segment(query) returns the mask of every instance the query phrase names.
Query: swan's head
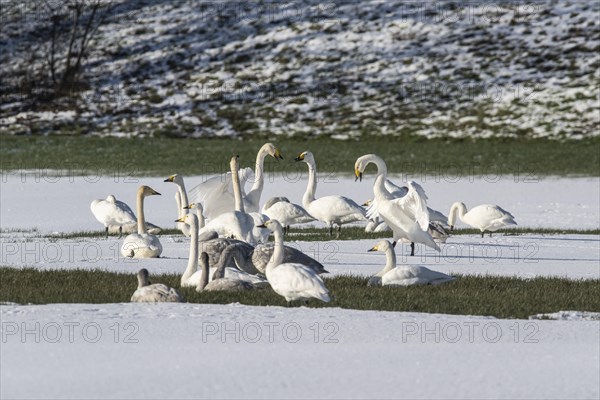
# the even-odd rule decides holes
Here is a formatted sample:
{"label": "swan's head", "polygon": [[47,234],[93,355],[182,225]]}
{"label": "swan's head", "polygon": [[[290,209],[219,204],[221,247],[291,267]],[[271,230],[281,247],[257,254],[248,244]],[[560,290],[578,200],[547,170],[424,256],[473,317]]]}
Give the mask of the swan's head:
{"label": "swan's head", "polygon": [[384,161],[378,156],[374,154],[367,154],[358,158],[355,163],[355,172],[356,180],[362,180],[362,176],[368,164],[373,163],[378,167],[378,170],[383,170],[386,172],[387,169]]}
{"label": "swan's head", "polygon": [[158,195],[162,195],[161,194],[150,187],[143,185],[145,186],[141,186],[138,190],[138,193],[140,193],[144,196]]}
{"label": "swan's head", "polygon": [[203,212],[203,207],[201,203],[192,203],[188,205],[182,208],[185,209],[196,209],[200,211],[201,212]]}
{"label": "swan's head", "polygon": [[239,155],[234,155],[230,160],[230,168],[232,172],[238,173],[239,167]]}
{"label": "swan's head", "polygon": [[282,230],[282,226],[281,226],[280,222],[274,219],[269,219],[262,224],[257,226],[259,228],[265,228],[271,230],[271,231]]}
{"label": "swan's head", "polygon": [[189,213],[174,221],[177,222],[182,222],[190,226],[198,226],[198,217],[193,213]]}
{"label": "swan's head", "polygon": [[139,288],[150,285],[149,278],[149,273],[147,269],[144,268],[139,271],[137,275],[138,282],[138,286]]}
{"label": "swan's head", "polygon": [[368,200],[361,205],[364,207],[368,207],[372,204],[373,200],[374,199],[370,199]]}
{"label": "swan's head", "polygon": [[295,159],[295,161],[303,161],[310,164],[311,163],[315,164],[314,163],[314,158],[313,154],[309,151],[305,151],[301,153]]}
{"label": "swan's head", "polygon": [[290,203],[289,199],[288,199],[285,197],[273,197],[269,199],[268,199],[263,206],[262,210],[267,210],[275,204],[279,202],[285,202]]}
{"label": "swan's head", "polygon": [[284,158],[281,154],[280,149],[275,146],[271,143],[266,143],[263,147],[264,151],[271,156],[278,160]]}
{"label": "swan's head", "polygon": [[392,244],[387,240],[382,240],[373,247],[367,251],[370,251],[368,252],[376,251],[385,252],[390,249],[392,248]]}
{"label": "swan's head", "polygon": [[116,203],[116,199],[114,195],[111,194],[106,197],[106,201],[107,201],[111,203]]}
{"label": "swan's head", "polygon": [[183,182],[183,178],[179,175],[177,174],[175,174],[168,177],[168,178],[164,180],[164,182],[181,183]]}

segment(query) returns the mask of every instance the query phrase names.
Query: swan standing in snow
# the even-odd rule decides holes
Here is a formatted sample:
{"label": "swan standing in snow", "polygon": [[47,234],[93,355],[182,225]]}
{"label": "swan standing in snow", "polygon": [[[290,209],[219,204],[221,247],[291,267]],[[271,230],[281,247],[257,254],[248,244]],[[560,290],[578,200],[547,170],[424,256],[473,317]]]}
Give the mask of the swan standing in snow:
{"label": "swan standing in snow", "polygon": [[372,163],[376,165],[378,170],[373,189],[375,199],[371,206],[373,207],[369,216],[376,215],[380,216],[393,231],[394,247],[398,240],[403,239],[411,242],[411,256],[414,256],[414,243],[422,243],[438,251],[440,249],[429,232],[429,216],[426,203],[426,196],[421,186],[414,182],[408,182],[407,193],[402,197],[396,198],[386,189],[385,184],[387,177],[387,167],[384,160],[372,153],[358,158],[355,163],[355,172],[356,178],[362,180],[362,176],[367,166]]}
{"label": "swan standing in snow", "polygon": [[242,198],[240,183],[238,175],[238,155],[231,158],[230,164],[235,202],[235,211],[229,211],[224,213],[213,219],[201,229],[199,233],[202,234],[207,231],[214,231],[222,236],[231,237],[248,242],[252,244],[256,242],[252,234],[252,232],[255,226],[253,217],[245,212],[244,204]]}
{"label": "swan standing in snow", "polygon": [[509,212],[496,205],[485,204],[477,206],[468,211],[464,203],[456,202],[451,207],[448,220],[451,231],[454,227],[457,214],[463,222],[481,231],[482,239],[486,230],[492,237],[492,232],[496,231],[505,227],[517,225],[513,215]]}
{"label": "swan standing in snow", "polygon": [[[212,219],[225,212],[234,210],[235,202],[232,183],[232,177],[230,173],[215,176],[200,184],[193,188],[190,192],[190,197],[193,202],[200,202],[204,205],[206,218]],[[264,182],[264,178],[263,174],[265,157],[270,156],[278,160],[283,158],[279,149],[271,143],[265,143],[257,153],[254,174],[254,182],[250,191],[246,194],[242,193],[243,200],[245,205],[246,212],[250,213],[259,211],[260,198],[263,190]],[[253,172],[250,167],[239,171],[242,190],[245,182]]]}
{"label": "swan standing in snow", "polygon": [[[189,213],[176,222],[182,222],[187,223],[190,227],[191,236],[190,243],[190,250],[188,264],[181,278],[180,283],[182,287],[198,287],[202,278],[202,271],[198,270],[198,255],[199,251],[198,232],[198,218],[194,213]],[[235,268],[224,268],[222,273],[224,277],[233,280],[242,280],[259,285],[265,283],[265,280],[257,276],[251,275]],[[210,280],[214,279],[214,273],[206,278]],[[219,259],[215,257],[215,264]],[[207,256],[209,255],[203,251]]]}
{"label": "swan standing in snow", "polygon": [[284,252],[283,239],[283,230],[281,224],[276,220],[269,220],[264,225],[273,232],[275,240],[275,245],[273,254],[266,268],[266,276],[268,281],[275,292],[285,298],[288,302],[296,300],[307,300],[311,298],[316,298],[325,302],[330,302],[329,292],[320,276],[312,269],[300,263],[283,263]]}
{"label": "swan standing in snow", "polygon": [[454,280],[455,278],[440,272],[434,271],[422,266],[396,266],[396,257],[393,247],[390,242],[386,240],[382,240],[375,246],[367,251],[378,251],[386,253],[386,265],[381,271],[369,279],[368,286],[400,286],[423,285],[427,284],[436,285]]}
{"label": "swan standing in snow", "polygon": [[309,151],[305,151],[298,156],[295,160],[305,162],[308,166],[309,175],[307,189],[303,197],[303,206],[308,213],[317,219],[326,223],[330,229],[330,235],[332,235],[334,223],[338,226],[338,235],[341,230],[341,225],[358,221],[366,221],[365,210],[352,200],[342,196],[336,195],[327,196],[316,199],[315,194],[317,185],[316,170],[316,163],[313,154]]}
{"label": "swan standing in snow", "polygon": [[182,302],[184,299],[178,291],[163,284],[158,283],[156,284],[150,284],[148,270],[144,268],[139,271],[137,276],[138,280],[138,287],[132,296],[130,302]]}
{"label": "swan standing in snow", "polygon": [[213,280],[209,282],[209,257],[206,252],[202,252],[200,258],[200,268],[201,277],[196,288],[196,292],[209,291],[237,291],[258,289],[259,288],[247,281],[235,279],[232,279],[225,277],[225,269],[221,264],[213,275]]}
{"label": "swan standing in snow", "polygon": [[147,233],[145,224],[144,205],[144,198],[148,196],[161,194],[147,186],[141,186],[137,192],[137,210],[138,216],[137,220],[138,228],[138,232],[130,234],[125,238],[121,249],[121,253],[124,257],[145,258],[154,258],[159,257],[162,252],[162,246],[157,236]]}
{"label": "swan standing in snow", "polygon": [[272,197],[263,205],[262,212],[264,214],[270,219],[275,219],[279,221],[284,228],[284,234],[289,233],[290,225],[308,223],[316,220],[304,208],[299,205],[292,203],[285,197]]}
{"label": "swan standing in snow", "polygon": [[[119,233],[119,238],[121,238],[123,233],[133,233],[137,228],[137,220],[131,208],[125,203],[116,199],[114,195],[110,195],[105,199],[98,199],[91,202],[90,208],[95,218],[105,226],[106,238],[109,233]],[[161,229],[157,226],[146,221],[146,228],[150,233],[155,234],[160,233]]]}
{"label": "swan standing in snow", "polygon": [[[185,209],[188,205],[188,198],[187,193],[184,182],[183,177],[177,174],[173,174],[163,181],[166,182],[171,182],[177,185],[178,188],[177,193],[180,195],[176,196],[176,201],[178,209],[178,218],[180,218],[185,214],[187,214],[189,209]],[[183,223],[178,223],[178,227],[182,232],[185,236],[190,237],[189,226]]]}

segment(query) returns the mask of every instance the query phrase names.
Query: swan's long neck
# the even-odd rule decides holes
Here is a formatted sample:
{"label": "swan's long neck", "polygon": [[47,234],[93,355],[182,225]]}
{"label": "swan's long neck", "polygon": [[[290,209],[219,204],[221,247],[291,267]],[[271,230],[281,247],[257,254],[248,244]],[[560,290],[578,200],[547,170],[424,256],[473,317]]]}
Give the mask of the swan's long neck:
{"label": "swan's long neck", "polygon": [[178,190],[180,194],[180,199],[182,206],[180,207],[182,215],[188,214],[189,210],[181,208],[184,206],[186,207],[190,204],[189,203],[187,192],[182,178],[181,182],[177,182],[178,188]]}
{"label": "swan's long neck", "polygon": [[370,163],[374,164],[377,168],[377,176],[374,183],[373,190],[375,197],[390,197],[390,192],[385,188],[385,183],[387,179],[387,165],[383,159],[375,155],[371,155],[366,158],[367,162],[365,166]]}
{"label": "swan's long neck", "polygon": [[144,195],[143,190],[138,190],[137,197],[137,203],[136,201],[137,209],[137,224],[138,234],[141,235],[146,233],[146,227],[144,211]]}
{"label": "swan's long neck", "polygon": [[175,194],[175,199],[177,207],[178,214],[178,218],[179,220],[182,216],[184,210],[182,210],[181,196],[179,191],[178,190]]}
{"label": "swan's long neck", "polygon": [[237,166],[237,162],[232,161],[231,166],[232,179],[233,191],[234,191],[235,209],[236,211],[245,212],[245,210],[241,192],[240,180],[239,179],[239,174]]}
{"label": "swan's long neck", "polygon": [[277,225],[273,231],[274,237],[274,249],[273,254],[269,262],[266,267],[266,270],[269,270],[279,265],[283,262],[284,256],[283,231],[281,226]]}
{"label": "swan's long neck", "polygon": [[205,227],[205,218],[203,214],[203,208],[198,204],[196,209],[197,211],[198,223],[199,229],[201,229]]}
{"label": "swan's long neck", "polygon": [[396,267],[396,255],[394,251],[394,248],[390,246],[391,247],[387,248],[385,252],[386,256],[386,264],[384,268],[380,273],[380,276],[382,276]]}
{"label": "swan's long neck", "polygon": [[448,221],[449,225],[455,225],[457,213],[460,218],[462,221],[464,217],[467,211],[466,212],[466,207],[464,203],[457,202],[452,205],[452,206],[450,210],[449,217]]}
{"label": "swan's long neck", "polygon": [[190,249],[188,263],[181,280],[183,284],[183,282],[187,281],[197,270],[198,256],[198,226],[195,218],[191,218],[190,231],[191,235],[190,242]]}
{"label": "swan's long neck", "polygon": [[198,292],[204,289],[208,283],[209,279],[209,271],[208,254],[206,253],[202,253],[200,266],[201,268],[201,274],[199,282],[197,288]]}
{"label": "swan's long neck", "polygon": [[315,200],[315,194],[317,185],[316,174],[316,162],[307,163],[308,167],[308,180],[307,189],[303,197],[303,204],[304,208],[308,208],[309,204]]}
{"label": "swan's long neck", "polygon": [[258,207],[263,189],[264,185],[264,177],[263,173],[264,167],[264,160],[268,154],[267,150],[263,146],[257,154],[254,173],[255,174],[254,183],[250,191],[247,193],[246,198],[250,200],[254,204]]}

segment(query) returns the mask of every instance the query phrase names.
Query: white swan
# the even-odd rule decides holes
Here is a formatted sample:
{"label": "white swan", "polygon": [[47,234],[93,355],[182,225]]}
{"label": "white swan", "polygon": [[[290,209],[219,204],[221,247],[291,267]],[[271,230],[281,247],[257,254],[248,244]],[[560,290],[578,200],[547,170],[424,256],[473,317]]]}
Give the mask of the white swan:
{"label": "white swan", "polygon": [[509,212],[496,205],[485,204],[477,206],[468,211],[464,203],[456,202],[450,208],[448,221],[451,231],[454,227],[457,214],[463,222],[481,231],[482,238],[487,230],[492,237],[492,232],[510,226],[517,225],[513,215]]}
{"label": "white swan", "polygon": [[201,277],[196,289],[197,292],[208,291],[237,291],[258,289],[258,287],[247,281],[235,279],[232,279],[225,277],[225,268],[220,265],[213,275],[213,280],[209,282],[208,280],[209,276],[209,257],[206,252],[202,252],[200,258],[200,267]]}
{"label": "white swan", "polygon": [[[106,238],[111,233],[119,233],[119,238],[125,233],[131,233],[137,231],[137,220],[131,208],[125,203],[116,199],[114,195],[110,195],[105,199],[98,199],[91,202],[90,208],[94,216],[99,222],[105,226]],[[150,233],[155,234],[160,233],[161,229],[157,226],[146,221],[146,228]]]}
{"label": "white swan", "polygon": [[[203,208],[202,204],[198,203],[192,203],[187,206],[183,207],[183,209],[192,210],[196,210],[196,214],[198,219],[198,227],[199,229],[204,228],[205,224],[206,224],[205,219],[205,217],[203,213]],[[184,216],[185,215],[181,215],[180,218]]]}
{"label": "white swan", "polygon": [[440,252],[439,246],[434,241],[429,231],[429,216],[426,203],[426,196],[421,186],[414,182],[408,182],[408,192],[402,197],[396,198],[386,189],[385,184],[387,177],[387,167],[384,160],[372,153],[358,158],[355,163],[355,177],[362,180],[362,176],[367,166],[372,163],[376,165],[378,170],[373,189],[375,200],[372,205],[371,215],[379,215],[393,231],[394,246],[400,238],[411,242],[411,256],[414,256],[414,243],[422,243]]}
{"label": "white swan", "polygon": [[332,235],[334,224],[338,225],[338,235],[343,224],[359,221],[366,221],[365,210],[352,200],[342,196],[336,195],[325,196],[315,200],[315,193],[317,185],[316,176],[316,163],[313,154],[309,151],[305,151],[298,156],[295,160],[305,162],[308,166],[309,175],[307,189],[303,197],[303,206],[308,213],[317,219],[326,223],[330,229],[330,235]]}
{"label": "white swan", "polygon": [[285,197],[272,197],[263,205],[262,212],[264,214],[270,219],[275,219],[279,221],[284,228],[284,234],[289,233],[290,225],[301,224],[317,220],[309,214],[304,208],[297,204],[292,203]]}
{"label": "white swan", "polygon": [[[171,182],[177,185],[178,188],[177,193],[180,195],[176,195],[176,201],[178,209],[178,218],[180,218],[185,214],[187,214],[189,209],[185,208],[189,205],[188,198],[184,182],[183,177],[177,174],[173,174],[163,181],[166,182]],[[189,226],[184,223],[178,223],[177,226],[182,232],[186,236],[190,237]]]}
{"label": "white swan", "polygon": [[276,220],[269,220],[264,225],[273,232],[275,240],[275,245],[273,254],[266,268],[266,276],[268,281],[275,292],[285,298],[288,302],[296,300],[307,300],[311,298],[316,298],[325,302],[330,302],[329,292],[320,276],[312,269],[300,263],[282,263],[284,258],[283,231],[281,224]]}
{"label": "white swan", "polygon": [[[193,202],[200,202],[204,205],[206,218],[212,219],[225,212],[234,210],[235,201],[231,176],[229,173],[215,176],[196,186],[190,192],[190,197]],[[278,160],[283,158],[280,153],[280,150],[271,143],[265,143],[257,153],[254,174],[254,182],[250,191],[246,194],[242,193],[245,206],[246,212],[258,212],[259,208],[260,198],[263,190],[264,182],[263,172],[264,168],[264,161],[267,156],[271,156]],[[240,178],[242,191],[246,179],[248,179],[252,172],[251,167],[240,171]]]}
{"label": "white swan", "polygon": [[139,271],[137,276],[138,280],[138,288],[133,294],[130,301],[133,302],[182,302],[184,299],[178,291],[163,284],[158,283],[156,284],[150,284],[148,270],[144,268]]}
{"label": "white swan", "polygon": [[256,241],[252,234],[252,232],[255,226],[253,217],[245,212],[244,204],[242,198],[240,183],[238,175],[238,155],[231,158],[230,164],[235,201],[235,211],[229,211],[221,214],[217,217],[213,219],[202,228],[199,233],[202,234],[208,231],[215,231],[221,236],[231,237],[254,244]]}
{"label": "white swan", "polygon": [[[190,227],[191,236],[190,243],[190,252],[187,266],[180,280],[181,287],[198,287],[202,279],[202,271],[198,270],[198,254],[199,250],[198,235],[198,217],[194,214],[187,214],[177,221],[187,223]],[[243,280],[257,285],[264,284],[266,281],[260,277],[248,274],[235,268],[224,267],[223,273],[225,278],[233,280]],[[214,279],[215,270],[213,271],[208,278],[210,280]]]}
{"label": "white swan", "polygon": [[427,284],[436,285],[454,280],[455,278],[440,272],[434,271],[422,266],[410,266],[406,265],[400,266],[396,266],[396,257],[393,247],[390,242],[386,240],[382,240],[375,246],[367,251],[376,251],[385,252],[386,256],[386,265],[381,271],[369,279],[368,286],[400,286],[423,285]]}
{"label": "white swan", "polygon": [[147,186],[141,186],[137,192],[137,209],[138,217],[137,221],[138,227],[138,232],[130,234],[125,238],[121,249],[121,253],[124,257],[145,258],[154,258],[159,257],[162,252],[162,246],[157,236],[149,234],[146,231],[144,209],[143,203],[146,196],[155,195],[161,195],[153,189]]}

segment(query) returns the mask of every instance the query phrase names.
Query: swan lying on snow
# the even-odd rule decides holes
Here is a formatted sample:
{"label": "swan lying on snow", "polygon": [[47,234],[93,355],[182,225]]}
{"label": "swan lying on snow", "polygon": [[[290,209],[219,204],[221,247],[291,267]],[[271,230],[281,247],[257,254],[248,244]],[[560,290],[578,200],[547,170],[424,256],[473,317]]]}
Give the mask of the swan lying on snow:
{"label": "swan lying on snow", "polygon": [[309,214],[304,208],[296,204],[292,203],[285,197],[272,197],[263,205],[262,212],[265,215],[270,219],[275,219],[280,222],[284,229],[284,234],[289,233],[290,225],[301,224],[317,220]]}
{"label": "swan lying on snow", "polygon": [[465,223],[481,231],[482,239],[486,230],[492,237],[492,232],[496,231],[505,227],[517,225],[513,215],[507,211],[496,205],[492,205],[486,204],[477,206],[468,211],[464,203],[456,202],[451,207],[448,220],[451,231],[454,227],[457,213],[461,220]]}
{"label": "swan lying on snow", "polygon": [[333,195],[323,197],[316,199],[315,194],[317,185],[316,176],[316,163],[313,154],[309,151],[305,151],[298,156],[295,160],[305,162],[308,166],[309,175],[307,188],[303,198],[303,206],[308,213],[317,219],[326,223],[330,229],[330,234],[332,236],[334,224],[338,226],[338,235],[341,230],[341,225],[359,221],[367,221],[365,214],[365,210],[352,200],[343,196]]}
{"label": "swan lying on snow", "polygon": [[185,299],[176,290],[160,283],[154,284],[150,284],[148,270],[144,268],[139,271],[137,276],[138,280],[138,287],[132,296],[130,302],[181,302]]}
{"label": "swan lying on snow", "polygon": [[[215,176],[191,189],[190,194],[190,198],[195,202],[200,202],[204,205],[207,218],[212,219],[223,213],[234,210],[235,204],[231,173]],[[260,198],[263,190],[264,182],[263,172],[265,157],[270,156],[278,160],[283,158],[280,153],[280,150],[271,143],[265,143],[257,153],[254,174],[254,183],[251,189],[247,194],[242,193],[242,196],[246,211],[250,213],[259,211]],[[245,182],[252,173],[252,168],[246,168],[238,172],[241,177],[241,185],[242,191]]]}
{"label": "swan lying on snow", "polygon": [[406,265],[400,266],[396,266],[396,256],[393,248],[390,242],[386,240],[382,240],[375,246],[367,251],[378,251],[386,253],[386,265],[381,271],[369,279],[368,286],[400,286],[423,285],[429,284],[434,285],[440,284],[454,280],[455,278],[440,272],[434,271],[422,266],[410,266]]}
{"label": "swan lying on snow", "polygon": [[268,281],[275,292],[285,298],[288,302],[296,300],[307,300],[311,298],[316,298],[325,302],[330,302],[329,292],[320,276],[312,269],[302,264],[296,263],[283,263],[284,252],[283,241],[283,230],[280,224],[277,220],[270,220],[265,223],[265,227],[269,229],[273,232],[275,240],[275,245],[273,254],[266,268],[266,276]]}
{"label": "swan lying on snow", "polygon": [[[125,233],[131,233],[137,231],[137,220],[131,208],[125,203],[116,199],[114,195],[110,195],[105,199],[98,199],[91,202],[90,208],[94,216],[99,222],[105,226],[106,238],[111,233],[119,233],[119,238]],[[150,233],[155,234],[160,233],[161,228],[146,221],[146,228]]]}
{"label": "swan lying on snow", "polygon": [[153,189],[147,186],[141,186],[137,192],[138,232],[129,235],[125,238],[121,249],[121,253],[124,257],[145,258],[154,258],[159,257],[162,252],[162,246],[157,236],[147,233],[145,227],[144,202],[145,197],[153,195],[161,195]]}

